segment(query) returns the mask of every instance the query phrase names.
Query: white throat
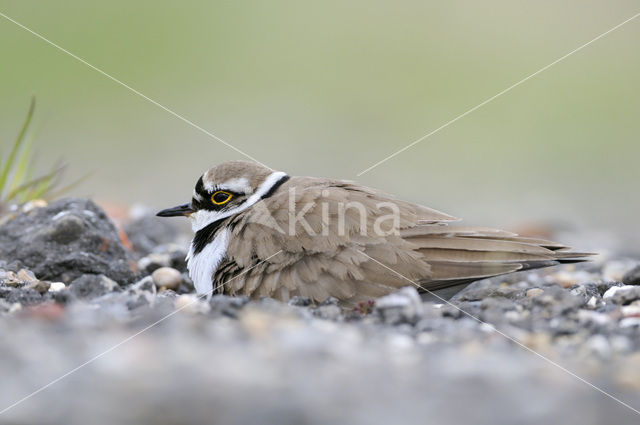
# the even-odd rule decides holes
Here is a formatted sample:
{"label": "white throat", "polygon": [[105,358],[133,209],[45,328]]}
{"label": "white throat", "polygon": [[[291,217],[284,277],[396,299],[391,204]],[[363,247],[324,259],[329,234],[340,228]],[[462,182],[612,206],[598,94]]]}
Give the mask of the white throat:
{"label": "white throat", "polygon": [[[218,235],[213,240],[207,244],[203,250],[195,255],[193,241],[186,259],[189,273],[198,294],[207,294],[211,297],[213,290],[213,275],[227,254],[227,248],[231,231],[227,228],[219,231]],[[232,209],[225,211],[219,211],[199,210],[191,215],[193,232],[197,232],[213,222],[241,213],[259,201],[287,174],[283,172],[273,172],[259,185],[255,192],[250,195],[245,202]]]}
{"label": "white throat", "polygon": [[211,242],[206,245],[204,249],[197,254],[194,253],[193,243],[186,258],[189,274],[194,284],[197,293],[201,295],[206,293],[209,298],[213,293],[213,275],[220,264],[226,255],[226,250],[230,235],[230,229],[223,229]]}

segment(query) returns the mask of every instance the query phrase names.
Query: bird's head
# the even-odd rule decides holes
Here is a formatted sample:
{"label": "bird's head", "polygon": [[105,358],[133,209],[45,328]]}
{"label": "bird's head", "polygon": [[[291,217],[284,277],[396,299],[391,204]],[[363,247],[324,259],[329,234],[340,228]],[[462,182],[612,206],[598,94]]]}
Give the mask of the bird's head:
{"label": "bird's head", "polygon": [[191,202],[163,210],[156,214],[161,217],[186,216],[191,218],[193,230],[196,232],[211,224],[245,211],[257,202],[273,193],[277,188],[290,178],[286,173],[273,170],[256,162],[238,161],[230,161],[216,166],[205,172],[198,180],[194,189]]}

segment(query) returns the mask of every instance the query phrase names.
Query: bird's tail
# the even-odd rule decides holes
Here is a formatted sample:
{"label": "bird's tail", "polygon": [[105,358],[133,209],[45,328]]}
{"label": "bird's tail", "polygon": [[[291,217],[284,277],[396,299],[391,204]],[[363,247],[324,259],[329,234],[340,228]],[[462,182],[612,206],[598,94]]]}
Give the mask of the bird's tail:
{"label": "bird's tail", "polygon": [[417,250],[423,255],[431,268],[431,276],[420,283],[425,291],[443,294],[445,299],[473,281],[481,279],[513,272],[552,266],[563,263],[574,263],[586,261],[590,253],[573,252],[568,246],[541,239],[521,237],[513,233],[487,228],[425,224],[403,231],[402,238],[415,245]]}

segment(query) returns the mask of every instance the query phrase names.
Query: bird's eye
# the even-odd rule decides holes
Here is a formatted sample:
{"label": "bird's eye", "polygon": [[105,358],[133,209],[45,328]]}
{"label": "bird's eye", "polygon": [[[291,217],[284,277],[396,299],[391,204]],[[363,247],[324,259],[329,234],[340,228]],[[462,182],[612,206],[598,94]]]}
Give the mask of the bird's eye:
{"label": "bird's eye", "polygon": [[211,200],[214,205],[223,205],[230,201],[233,195],[231,193],[224,191],[217,191],[212,194],[211,199]]}

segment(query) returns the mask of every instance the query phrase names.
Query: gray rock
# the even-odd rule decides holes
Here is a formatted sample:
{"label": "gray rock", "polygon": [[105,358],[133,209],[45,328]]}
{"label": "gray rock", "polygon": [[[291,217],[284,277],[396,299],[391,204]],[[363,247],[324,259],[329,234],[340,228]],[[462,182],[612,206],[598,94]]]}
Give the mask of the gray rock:
{"label": "gray rock", "polygon": [[70,282],[85,274],[103,274],[122,284],[131,283],[135,278],[135,274],[131,267],[131,256],[122,245],[115,228],[102,209],[90,200],[74,199],[64,199],[52,203],[48,206],[18,216],[0,227],[0,257],[21,262],[32,271],[42,280]]}
{"label": "gray rock", "polygon": [[329,297],[313,309],[313,315],[320,318],[328,320],[338,320],[342,318],[342,310],[339,305],[339,301],[333,297]]}
{"label": "gray rock", "polygon": [[603,300],[607,303],[612,303],[622,305],[627,304],[633,301],[640,299],[640,287],[627,285],[625,286],[613,287],[606,291],[603,296]]}
{"label": "gray rock", "polygon": [[393,293],[378,299],[375,303],[374,312],[384,323],[393,325],[404,324],[415,324],[421,319],[424,313],[424,307],[420,296],[416,289],[412,286],[407,286]]}
{"label": "gray rock", "polygon": [[213,295],[209,301],[209,304],[211,308],[211,314],[215,316],[223,316],[236,317],[241,309],[249,302],[249,298],[245,296],[234,297],[223,295]]}
{"label": "gray rock", "polygon": [[622,282],[627,285],[640,285],[640,265],[632,269],[626,273],[625,274],[622,279]]}
{"label": "gray rock", "polygon": [[39,303],[44,299],[41,294],[33,289],[25,288],[18,289],[16,288],[0,288],[0,298],[4,298],[7,302],[11,304],[18,303],[22,305],[31,305]]}
{"label": "gray rock", "polygon": [[312,304],[312,300],[310,298],[306,297],[298,296],[294,296],[289,300],[288,304],[292,306],[301,307],[307,307],[311,305]]}
{"label": "gray rock", "polygon": [[452,298],[452,300],[461,301],[477,301],[485,299],[489,297],[495,297],[514,298],[521,297],[526,291],[522,289],[510,286],[501,286],[492,285],[488,286],[470,286],[466,289]]}
{"label": "gray rock", "polygon": [[124,226],[125,232],[131,243],[137,256],[142,257],[147,255],[155,251],[159,245],[175,242],[180,235],[180,228],[175,221],[159,218],[152,214],[148,214],[136,219]]}
{"label": "gray rock", "polygon": [[587,303],[592,297],[596,297],[596,299],[600,299],[601,295],[599,287],[597,283],[591,282],[587,282],[571,286],[569,289],[572,295],[581,296]]}
{"label": "gray rock", "polygon": [[103,275],[86,274],[74,280],[69,286],[69,290],[72,294],[81,299],[91,299],[99,297],[111,292],[122,290],[116,282]]}

